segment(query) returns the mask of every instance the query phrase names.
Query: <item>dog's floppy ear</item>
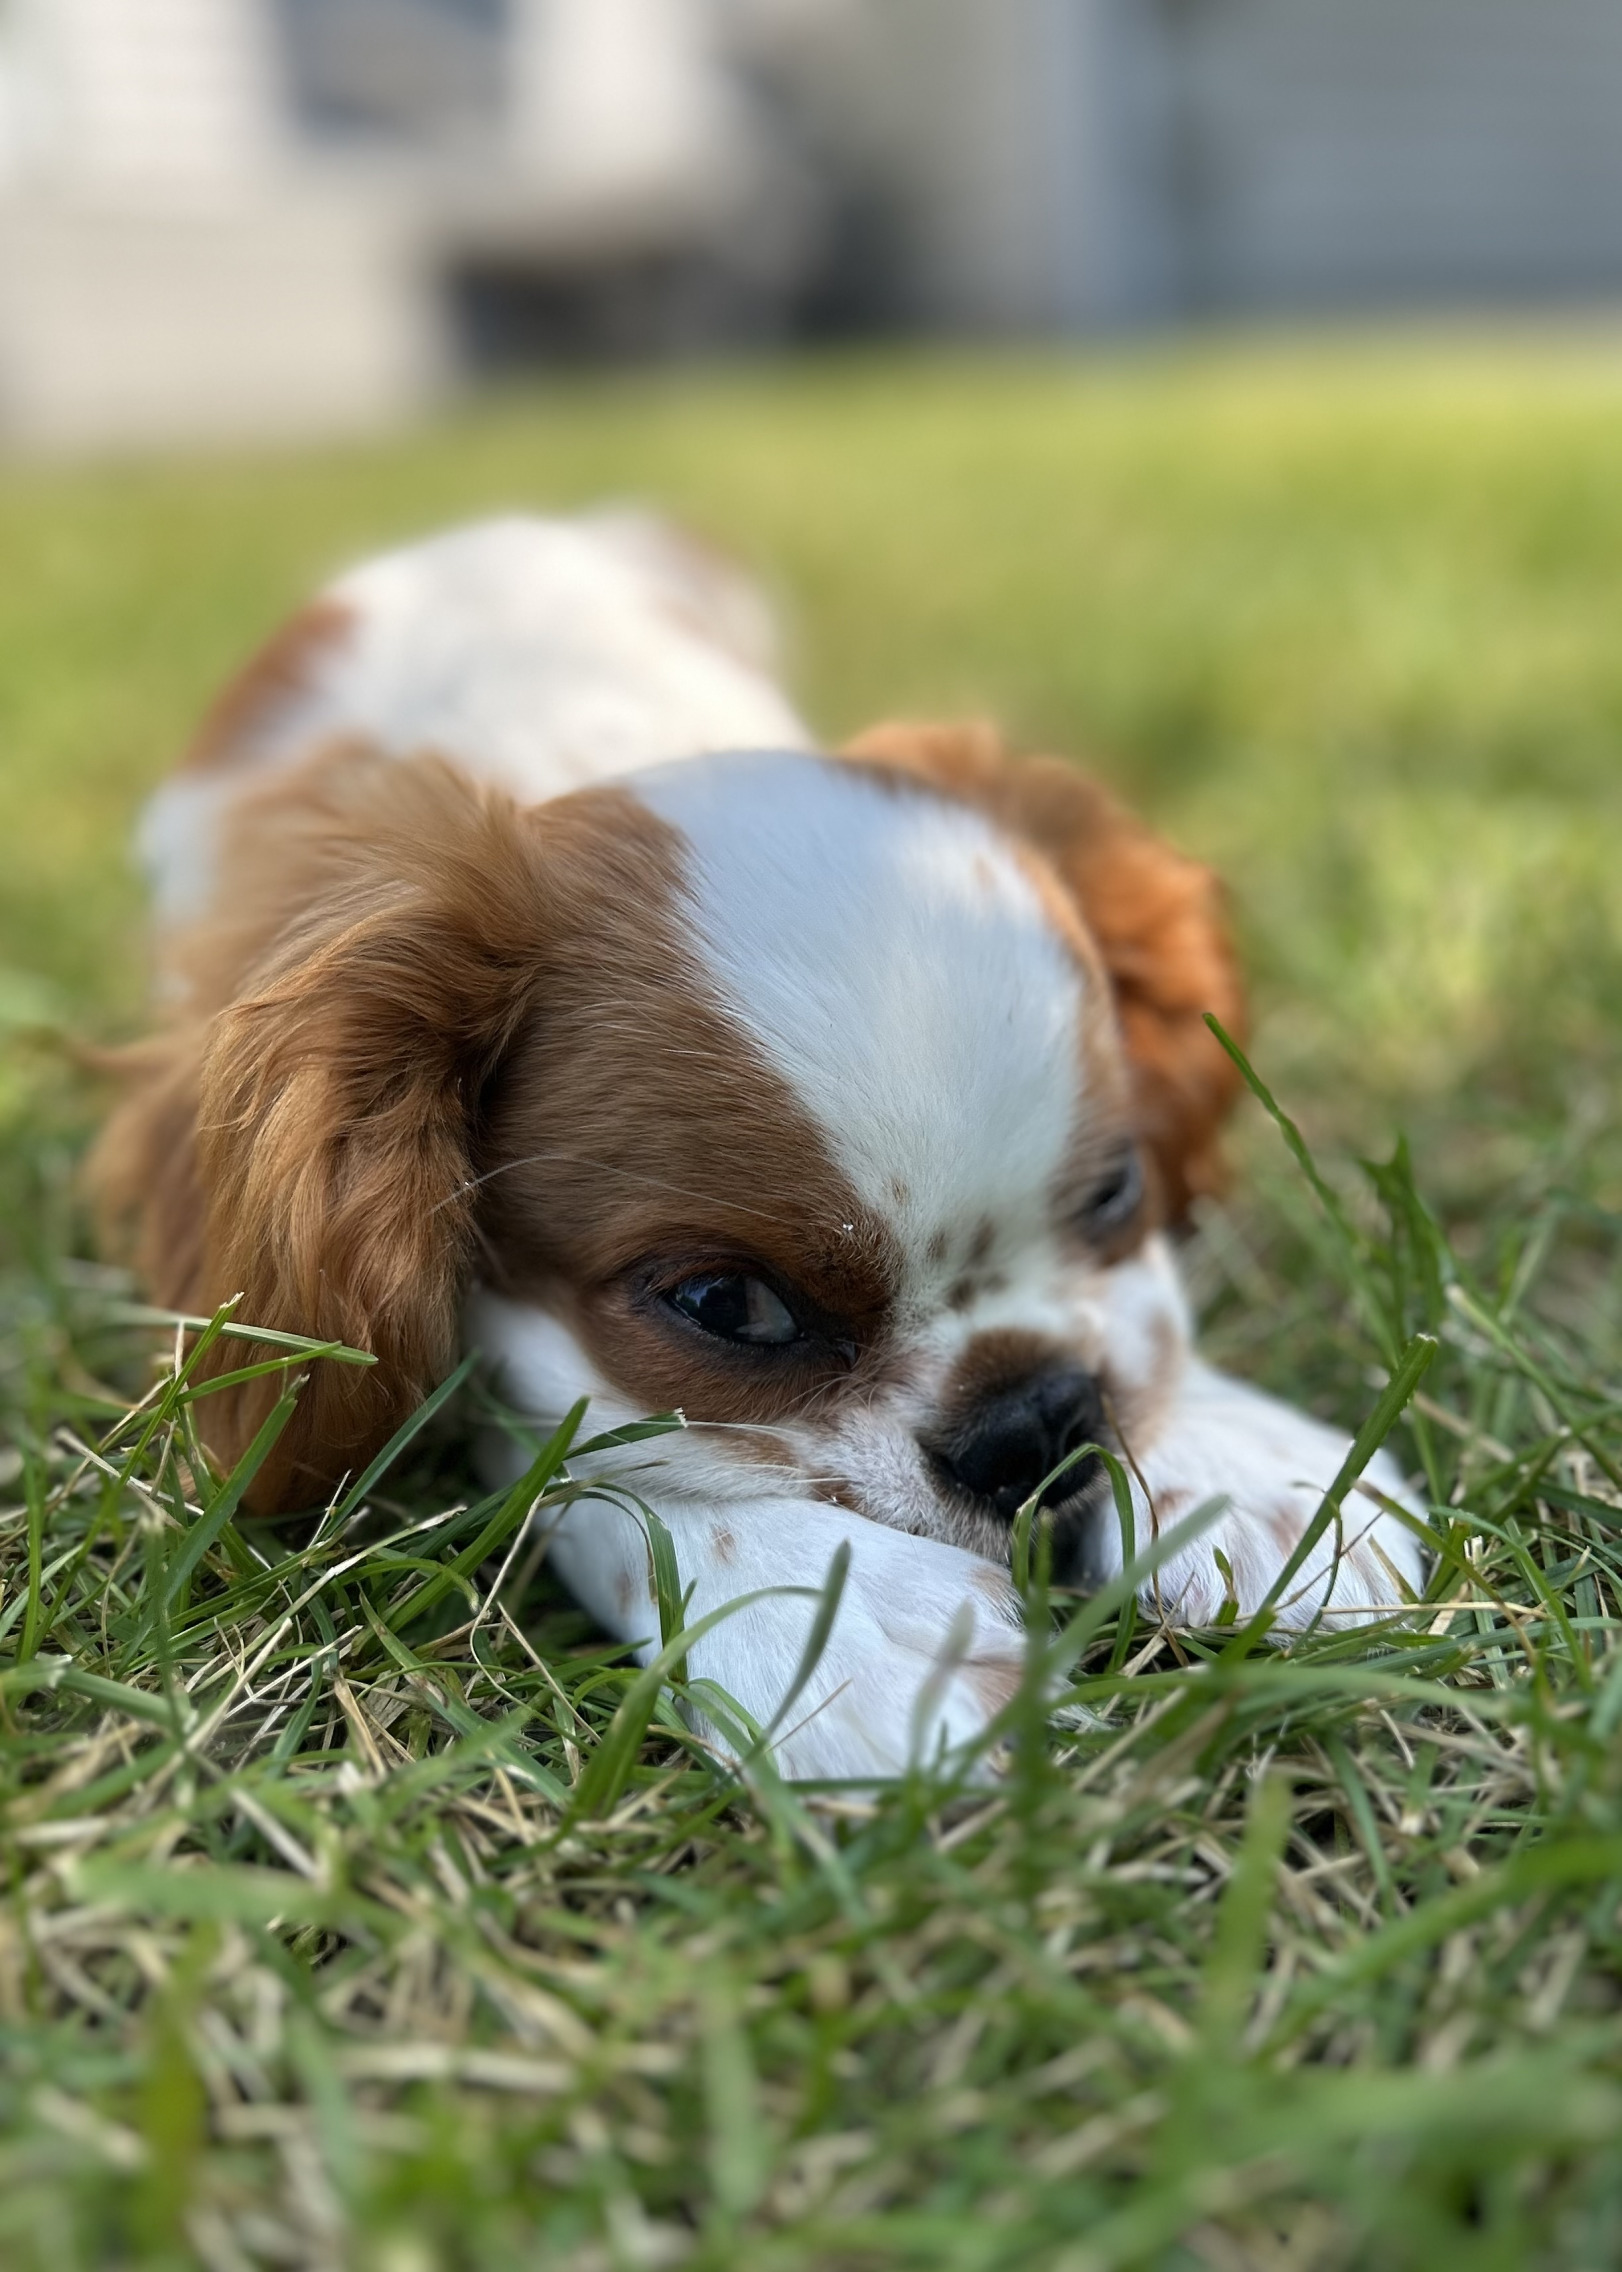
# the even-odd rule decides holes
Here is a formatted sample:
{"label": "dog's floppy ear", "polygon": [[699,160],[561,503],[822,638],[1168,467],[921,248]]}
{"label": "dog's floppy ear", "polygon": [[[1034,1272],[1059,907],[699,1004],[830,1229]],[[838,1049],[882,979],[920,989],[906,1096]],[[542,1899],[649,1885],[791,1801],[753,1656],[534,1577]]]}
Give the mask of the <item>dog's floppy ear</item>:
{"label": "dog's floppy ear", "polygon": [[1244,1031],[1243,994],[1216,877],[1157,838],[1102,787],[1063,761],[1044,757],[1013,758],[994,727],[978,722],[933,724],[901,721],[879,725],[846,747],[845,756],[919,777],[979,808],[1040,852],[1073,895],[1108,968],[1134,1080],[1141,1136],[1156,1163],[1167,1212],[1175,1221],[1193,1197],[1222,1183],[1216,1133],[1240,1086],[1237,1071],[1203,1021],[1210,1010],[1231,1034]]}
{"label": "dog's floppy ear", "polygon": [[[478,1099],[538,985],[542,893],[535,831],[509,800],[473,786],[432,758],[399,763],[361,752],[333,757],[239,809],[223,866],[234,904],[190,944],[194,1016],[130,1055],[131,1082],[92,1168],[107,1210],[135,1216],[141,1271],[163,1304],[205,1314],[236,1293],[242,1322],[342,1342],[374,1354],[374,1367],[316,1362],[295,1415],[249,1496],[259,1510],[312,1503],[369,1457],[452,1363],[473,1234],[472,1147]],[[279,1391],[274,1379],[215,1393],[197,1407],[209,1449],[228,1462],[245,1448]],[[241,1340],[224,1345],[216,1372],[245,1361]]]}

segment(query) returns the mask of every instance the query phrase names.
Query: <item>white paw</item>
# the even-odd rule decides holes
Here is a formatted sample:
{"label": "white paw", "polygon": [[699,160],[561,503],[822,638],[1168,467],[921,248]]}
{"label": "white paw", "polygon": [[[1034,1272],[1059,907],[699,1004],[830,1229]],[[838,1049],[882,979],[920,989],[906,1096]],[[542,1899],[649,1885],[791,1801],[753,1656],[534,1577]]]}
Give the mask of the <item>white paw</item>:
{"label": "white paw", "polygon": [[[1241,1382],[1196,1365],[1191,1370],[1177,1409],[1141,1469],[1153,1506],[1153,1520],[1141,1488],[1134,1488],[1138,1552],[1214,1498],[1226,1499],[1224,1511],[1168,1557],[1141,1592],[1144,1608],[1175,1626],[1199,1627],[1235,1614],[1242,1620],[1259,1610],[1314,1519],[1350,1445],[1342,1434]],[[1274,1603],[1275,1622],[1290,1631],[1315,1622],[1332,1631],[1395,1613],[1424,1590],[1424,1552],[1412,1529],[1382,1501],[1420,1512],[1392,1458],[1381,1451]],[[1118,1533],[1111,1519],[1106,1561],[1113,1572],[1121,1567]]]}
{"label": "white paw", "polygon": [[[658,1509],[675,1547],[682,1583],[692,1588],[686,1623],[693,1629],[712,1612],[736,1603],[687,1650],[688,1678],[714,1684],[770,1736],[771,1757],[788,1778],[878,1780],[951,1754],[977,1737],[1017,1690],[1026,1657],[1021,1613],[1005,1572],[963,1550],[889,1529],[818,1501],[765,1499],[715,1508],[665,1500]],[[644,1660],[657,1651],[658,1614],[651,1595],[646,1544],[630,1514],[606,1502],[582,1501],[572,1508],[553,1541],[552,1558],[562,1578],[609,1628],[638,1643]],[[836,1551],[849,1548],[849,1566],[836,1617],[814,1670],[790,1700]],[[716,1717],[703,1730],[729,1750]]]}
{"label": "white paw", "polygon": [[[1003,1572],[961,1550],[873,1527],[877,1533],[873,1552],[855,1552],[839,1615],[819,1665],[774,1736],[772,1750],[779,1771],[792,1779],[891,1777],[911,1766],[947,1759],[974,1741],[1016,1693],[1024,1670],[1026,1647],[1019,1606]],[[779,1662],[778,1690],[785,1686],[789,1667]]]}

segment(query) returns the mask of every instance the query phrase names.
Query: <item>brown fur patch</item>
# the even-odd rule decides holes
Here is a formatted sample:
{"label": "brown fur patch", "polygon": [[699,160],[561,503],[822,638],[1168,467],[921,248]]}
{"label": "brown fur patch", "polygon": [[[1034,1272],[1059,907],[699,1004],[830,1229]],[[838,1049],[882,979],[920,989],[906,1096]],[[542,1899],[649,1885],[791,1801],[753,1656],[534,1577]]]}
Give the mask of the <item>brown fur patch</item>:
{"label": "brown fur patch", "polygon": [[[437,760],[399,766],[361,749],[326,754],[241,799],[222,840],[221,918],[191,933],[175,957],[189,980],[186,1018],[126,1056],[127,1087],[91,1163],[104,1217],[123,1225],[143,1276],[160,1303],[205,1314],[238,1292],[243,1321],[345,1342],[377,1356],[371,1369],[320,1362],[250,1495],[256,1508],[308,1503],[368,1458],[452,1361],[474,1233],[468,1115],[539,983],[544,907],[536,844],[507,799],[474,787]],[[241,1453],[277,1395],[267,1380],[212,1396],[199,1409],[211,1450],[228,1462]],[[220,1351],[214,1372],[242,1361],[239,1342]]]}
{"label": "brown fur patch", "polygon": [[[694,1420],[778,1422],[839,1394],[880,1351],[896,1267],[887,1226],[863,1210],[798,1101],[708,995],[677,912],[681,840],[623,791],[589,790],[528,811],[432,758],[400,762],[355,747],[327,752],[243,795],[222,839],[220,917],[180,943],[186,1019],[126,1055],[127,1087],[93,1164],[105,1214],[125,1222],[145,1281],[163,1304],[203,1313],[240,1291],[245,1321],[343,1341],[377,1355],[373,1369],[317,1364],[294,1419],[252,1489],[256,1508],[308,1503],[366,1460],[453,1360],[461,1299],[472,1271],[562,1313],[606,1378],[643,1411],[680,1407]],[[687,1325],[658,1298],[685,1274],[729,1268],[761,1270],[793,1290],[818,1333],[790,1351],[737,1350]],[[276,1389],[262,1382],[212,1396],[201,1409],[212,1450],[234,1460],[268,1411]]]}
{"label": "brown fur patch", "polygon": [[1237,1037],[1245,1030],[1243,998],[1218,884],[1212,873],[1160,841],[1098,785],[1061,760],[1012,757],[995,729],[984,723],[939,724],[896,722],[870,729],[847,747],[847,757],[927,782],[975,806],[1038,850],[1081,915],[1106,967],[1132,1073],[1138,1131],[1153,1160],[1165,1206],[1175,1220],[1196,1193],[1220,1187],[1217,1131],[1239,1090],[1239,1074],[1202,1021],[1209,1010]]}
{"label": "brown fur patch", "polygon": [[723,1525],[717,1524],[711,1528],[710,1542],[718,1560],[725,1565],[731,1565],[736,1557],[736,1540],[732,1531]]}
{"label": "brown fur patch", "polygon": [[[866,1208],[832,1159],[822,1133],[783,1080],[713,998],[680,913],[681,838],[622,791],[593,789],[556,802],[534,816],[549,840],[544,982],[487,1098],[480,1142],[482,1275],[497,1288],[543,1301],[563,1315],[601,1372],[643,1409],[680,1406],[691,1421],[771,1422],[797,1417],[861,1381],[880,1352],[899,1266],[889,1225]],[[777,1351],[730,1347],[685,1324],[659,1299],[687,1276],[723,1270],[759,1271],[782,1286],[813,1331],[806,1345]]]}
{"label": "brown fur patch", "polygon": [[234,762],[249,750],[256,737],[274,723],[279,713],[310,687],[319,660],[349,635],[353,624],[352,611],[330,598],[309,604],[283,624],[215,698],[182,761],[183,769],[208,769]]}

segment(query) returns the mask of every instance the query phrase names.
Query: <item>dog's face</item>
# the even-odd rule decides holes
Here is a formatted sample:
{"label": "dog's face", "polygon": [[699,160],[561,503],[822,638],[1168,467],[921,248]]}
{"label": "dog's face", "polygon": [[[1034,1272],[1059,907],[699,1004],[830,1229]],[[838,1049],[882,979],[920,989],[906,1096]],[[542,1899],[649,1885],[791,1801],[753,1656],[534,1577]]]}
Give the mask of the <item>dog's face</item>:
{"label": "dog's face", "polygon": [[[1158,1225],[1207,1174],[1230,1069],[1198,1015],[1209,1003],[1235,1017],[1233,974],[1209,876],[1160,845],[1068,767],[1010,764],[988,735],[891,730],[845,760],[786,753],[702,757],[524,810],[433,763],[333,757],[243,809],[237,874],[274,876],[274,923],[241,892],[242,944],[206,945],[215,972],[242,967],[176,1114],[198,1136],[173,1171],[175,1234],[207,1217],[193,1308],[245,1286],[244,1315],[373,1348],[376,1372],[319,1372],[258,1496],[303,1502],[367,1455],[450,1361],[464,1308],[512,1403],[544,1422],[590,1395],[595,1426],[679,1408],[690,1428],[649,1448],[662,1489],[725,1500],[788,1491],[999,1557],[1018,1506],[1079,1446],[1146,1442],[1176,1385],[1188,1328]],[[1083,1558],[1098,1465],[1081,1459],[1051,1491],[1063,1542]],[[243,1438],[258,1416],[251,1397],[217,1404]]]}
{"label": "dog's face", "polygon": [[[1160,1237],[1164,1174],[1148,1149],[1106,957],[1055,866],[975,805],[903,771],[789,754],[699,759],[552,807],[549,970],[487,1094],[476,1160],[479,1286],[470,1323],[523,1410],[554,1417],[588,1394],[599,1421],[679,1408],[690,1430],[649,1450],[661,1487],[716,1498],[807,1491],[889,1525],[1005,1558],[1016,1509],[1082,1446],[1143,1442],[1174,1392],[1188,1337],[1181,1296]],[[1083,1569],[1100,1467],[1083,1456],[1049,1490],[1068,1564]]]}

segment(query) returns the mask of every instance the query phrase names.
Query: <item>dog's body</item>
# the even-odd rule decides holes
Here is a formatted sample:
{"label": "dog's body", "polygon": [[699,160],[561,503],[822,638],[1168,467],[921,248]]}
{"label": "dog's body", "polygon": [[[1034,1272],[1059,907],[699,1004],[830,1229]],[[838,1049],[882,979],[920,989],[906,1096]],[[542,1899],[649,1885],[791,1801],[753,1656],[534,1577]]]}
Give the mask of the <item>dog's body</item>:
{"label": "dog's body", "polygon": [[[840,1617],[777,1755],[792,1774],[869,1777],[978,1730],[1013,1689],[1023,1645],[1005,1569],[1012,1514],[1078,1446],[1113,1442],[1131,1469],[1139,1545],[1218,1494],[1226,1511],[1160,1568],[1154,1598],[1175,1623],[1261,1603],[1345,1456],[1335,1432],[1200,1363],[1162,1221],[1207,1181],[1232,1072],[1199,1016],[1238,1010],[1212,884],[1066,767],[1008,761],[983,730],[885,728],[842,758],[825,757],[772,681],[764,611],[734,575],[649,521],[493,522],[373,563],[337,584],[236,683],[147,817],[170,1025],[145,1049],[101,1151],[103,1189],[138,1222],[141,1267],[159,1300],[203,1311],[238,1292],[253,1323],[343,1338],[377,1351],[373,1373],[320,1371],[259,1484],[260,1504],[308,1504],[361,1462],[451,1361],[459,1331],[487,1354],[506,1399],[545,1428],[585,1394],[595,1428],[678,1407],[690,1424],[611,1463],[671,1531],[694,1618],[752,1596],[694,1647],[693,1665],[766,1723],[792,1677],[835,1549],[852,1555]],[[1375,1615],[1421,1579],[1398,1474],[1383,1457],[1285,1593],[1282,1623]],[[550,1549],[565,1579],[609,1629],[644,1644],[658,1631],[646,1544],[634,1513],[604,1498],[572,1506]],[[1121,1568],[1121,1532],[1095,1459],[1047,1491],[1068,1572],[1093,1581]],[[264,1406],[239,1390],[210,1400],[223,1456],[241,1449]]]}

